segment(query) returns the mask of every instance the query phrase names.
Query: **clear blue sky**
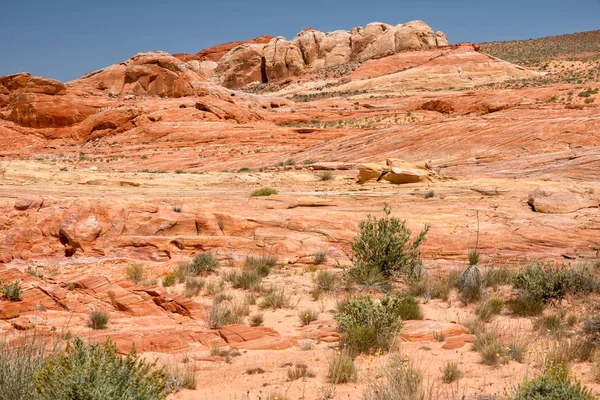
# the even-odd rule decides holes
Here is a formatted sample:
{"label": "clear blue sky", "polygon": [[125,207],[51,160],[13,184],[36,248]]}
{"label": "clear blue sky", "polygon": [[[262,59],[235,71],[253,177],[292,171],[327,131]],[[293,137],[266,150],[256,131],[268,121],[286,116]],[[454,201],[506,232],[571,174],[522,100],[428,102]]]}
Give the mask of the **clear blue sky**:
{"label": "clear blue sky", "polygon": [[359,0],[261,0],[160,1],[152,0],[0,0],[0,76],[25,71],[38,75],[68,81],[87,73],[124,60],[141,51],[162,50],[172,53],[182,52],[195,53],[206,47],[225,42],[248,39],[265,34],[286,36],[289,40],[300,30],[310,27],[326,31],[345,29],[375,21],[396,24],[418,19],[447,34],[451,43],[469,41],[476,42],[521,39],[600,29],[600,0],[504,0],[496,1],[474,0],[451,1],[447,0]]}

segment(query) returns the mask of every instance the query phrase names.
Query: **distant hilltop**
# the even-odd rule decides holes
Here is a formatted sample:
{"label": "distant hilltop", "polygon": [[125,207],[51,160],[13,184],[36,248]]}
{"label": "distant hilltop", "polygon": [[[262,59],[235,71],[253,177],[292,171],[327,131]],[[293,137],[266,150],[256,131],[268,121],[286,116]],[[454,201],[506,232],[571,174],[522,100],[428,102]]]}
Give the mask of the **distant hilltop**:
{"label": "distant hilltop", "polygon": [[448,39],[443,32],[435,33],[431,27],[422,21],[413,21],[395,26],[377,22],[371,23],[364,27],[356,27],[349,31],[340,30],[327,33],[310,28],[300,32],[290,42],[283,37],[264,36],[245,42],[233,42],[206,49],[196,54],[175,54],[182,61],[198,63],[197,69],[202,71],[208,79],[229,88],[238,88],[253,82],[265,83],[352,62],[361,62],[384,57],[408,50],[429,49],[448,45]]}

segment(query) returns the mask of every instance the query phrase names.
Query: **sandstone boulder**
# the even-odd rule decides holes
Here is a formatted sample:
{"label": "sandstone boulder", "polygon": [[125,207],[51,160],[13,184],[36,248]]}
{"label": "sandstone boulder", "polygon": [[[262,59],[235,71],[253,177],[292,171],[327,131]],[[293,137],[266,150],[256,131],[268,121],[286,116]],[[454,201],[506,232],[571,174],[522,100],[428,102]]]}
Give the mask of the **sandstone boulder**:
{"label": "sandstone boulder", "polygon": [[379,58],[394,54],[396,53],[395,40],[395,30],[393,26],[381,23],[370,23],[364,28],[360,27],[356,27],[351,30],[352,59],[361,62],[370,59]]}
{"label": "sandstone boulder", "polygon": [[36,196],[32,197],[26,197],[18,198],[15,202],[14,206],[16,210],[38,209],[42,206],[44,199],[40,196]]}
{"label": "sandstone boulder", "polygon": [[214,75],[218,77],[218,83],[229,88],[238,88],[253,82],[267,82],[266,72],[263,67],[263,52],[265,45],[261,44],[244,44],[236,47],[222,57],[217,68],[214,70]]}
{"label": "sandstone boulder", "polygon": [[447,38],[445,34],[443,32],[439,31],[436,34],[436,43],[438,47],[448,46],[449,43]]}
{"label": "sandstone boulder", "polygon": [[304,61],[305,65],[312,65],[316,63],[319,58],[321,54],[321,48],[320,44],[324,37],[326,33],[312,29],[308,29],[299,33],[293,40],[299,48],[302,54]]}
{"label": "sandstone boulder", "polygon": [[447,338],[465,334],[469,331],[463,325],[437,321],[428,320],[418,321],[413,321],[409,320],[404,322],[400,337],[401,341],[410,342],[434,341],[437,335],[442,335]]}
{"label": "sandstone boulder", "polygon": [[40,77],[33,77],[28,73],[19,73],[0,77],[0,94],[23,93],[32,93],[52,95],[62,95],[66,93],[66,86],[61,82],[53,79]]}
{"label": "sandstone boulder", "polygon": [[293,42],[289,42],[282,37],[277,37],[272,40],[264,47],[265,73],[268,81],[280,80],[292,76],[297,76],[302,74],[304,70],[304,60],[299,47]]}
{"label": "sandstone boulder", "polygon": [[432,29],[422,21],[411,21],[396,27],[395,40],[396,52],[421,49],[433,48],[437,47],[436,36]]}
{"label": "sandstone boulder", "polygon": [[587,198],[580,194],[564,188],[549,186],[544,186],[535,190],[529,197],[528,202],[534,211],[542,213],[567,213],[576,211],[583,208],[592,208],[600,206],[600,200],[591,199]]}
{"label": "sandstone boulder", "polygon": [[434,173],[425,163],[419,164],[414,164],[398,159],[388,159],[386,162],[362,164],[358,166],[359,171],[357,179],[358,184],[373,180],[379,181],[384,180],[395,184],[412,183],[416,183],[429,180],[433,177]]}

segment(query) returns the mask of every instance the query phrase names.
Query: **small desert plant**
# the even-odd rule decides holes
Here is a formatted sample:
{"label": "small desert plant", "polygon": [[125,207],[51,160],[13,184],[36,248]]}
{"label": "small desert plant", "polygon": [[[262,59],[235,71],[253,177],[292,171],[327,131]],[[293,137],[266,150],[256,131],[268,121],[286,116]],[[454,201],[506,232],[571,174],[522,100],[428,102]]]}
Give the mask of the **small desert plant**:
{"label": "small desert plant", "polygon": [[419,304],[415,298],[411,296],[406,295],[401,297],[396,306],[398,314],[402,320],[422,320],[424,316],[420,308]]}
{"label": "small desert plant", "polygon": [[93,329],[98,330],[105,329],[108,323],[110,318],[109,314],[102,311],[96,310],[92,310],[89,316],[89,326]]}
{"label": "small desert plant", "polygon": [[258,367],[254,368],[251,368],[246,370],[246,374],[251,375],[260,374],[264,374],[265,372],[262,368]]}
{"label": "small desert plant", "polygon": [[283,308],[291,306],[291,296],[286,295],[284,287],[279,289],[273,288],[275,289],[269,292],[263,299],[259,304],[259,308],[264,309],[268,308],[275,309]]}
{"label": "small desert plant", "polygon": [[377,291],[382,293],[386,293],[390,291],[392,286],[388,277],[381,271],[379,267],[366,265],[361,265],[363,266],[350,268],[345,274],[344,279],[346,286],[360,292],[373,292]]}
{"label": "small desert plant", "polygon": [[219,267],[219,263],[213,254],[206,252],[196,255],[194,258],[188,265],[187,269],[188,275],[193,276],[205,275],[216,271]]}
{"label": "small desert plant", "polygon": [[423,393],[422,382],[423,382],[422,373],[410,363],[396,356],[391,358],[383,373],[383,380],[371,384],[366,391],[364,398],[366,400],[410,400],[425,399],[428,397]]}
{"label": "small desert plant", "polygon": [[560,311],[555,313],[547,315],[544,315],[535,320],[533,325],[534,329],[547,334],[552,337],[558,339],[563,336],[566,325],[564,319],[566,314]]}
{"label": "small desert plant", "polygon": [[183,291],[184,296],[190,298],[198,295],[204,286],[206,282],[202,279],[196,278],[188,278],[185,282],[184,293]]}
{"label": "small desert plant", "polygon": [[262,188],[254,190],[251,194],[252,197],[264,197],[276,194],[278,193],[277,190],[271,188],[265,187],[266,188]]}
{"label": "small desert plant", "polygon": [[458,286],[458,279],[459,275],[455,272],[450,273],[442,274],[438,276],[424,276],[420,281],[412,283],[409,288],[410,294],[414,296],[420,296],[426,299],[440,299],[448,302],[452,288]]}
{"label": "small desert plant", "polygon": [[12,282],[7,284],[2,283],[4,282],[0,280],[0,293],[4,299],[8,300],[13,302],[20,301],[21,295],[20,280],[16,280]]}
{"label": "small desert plant", "polygon": [[484,322],[490,322],[494,316],[500,314],[504,305],[504,303],[501,299],[497,298],[491,298],[484,301],[477,307],[476,312],[480,319]]}
{"label": "small desert plant", "polygon": [[471,249],[468,254],[468,259],[470,267],[471,266],[476,266],[479,264],[480,254],[478,250],[476,249]]}
{"label": "small desert plant", "polygon": [[481,300],[482,295],[481,276],[479,268],[475,265],[469,265],[463,272],[460,277],[460,284],[459,288],[460,298],[465,304],[467,304]]}
{"label": "small desert plant", "polygon": [[163,287],[170,287],[175,285],[177,281],[177,274],[174,272],[170,273],[169,273],[163,277],[163,279],[162,283]]}
{"label": "small desert plant", "polygon": [[544,303],[540,300],[536,298],[533,298],[526,294],[520,294],[515,298],[508,301],[507,305],[511,313],[516,316],[536,316],[541,314],[544,310]]}
{"label": "small desert plant", "polygon": [[329,362],[328,375],[329,382],[335,384],[340,384],[357,381],[357,371],[353,357],[345,352],[337,352]]}
{"label": "small desert plant", "polygon": [[313,262],[315,265],[319,265],[323,263],[327,260],[327,257],[326,252],[322,251],[318,251],[313,257]]}
{"label": "small desert plant", "polygon": [[421,275],[422,264],[420,260],[419,246],[424,241],[430,225],[425,225],[425,227],[411,243],[410,239],[412,231],[406,226],[406,222],[390,216],[391,212],[391,206],[384,204],[384,217],[379,218],[369,215],[367,219],[360,222],[359,227],[359,233],[352,245],[352,254],[351,259],[355,269],[364,269],[369,270],[375,268],[386,276],[394,274],[401,274],[409,280],[418,280]]}
{"label": "small desert plant", "polygon": [[314,349],[315,343],[313,340],[305,340],[299,342],[300,349],[303,351],[309,351]]}
{"label": "small desert plant", "polygon": [[288,380],[292,381],[305,377],[315,377],[314,373],[308,370],[308,366],[306,364],[302,363],[297,363],[292,367],[287,370]]}
{"label": "small desert plant", "polygon": [[43,362],[45,343],[34,337],[26,337],[23,344],[9,344],[0,340],[0,400],[28,400],[32,399],[35,388],[33,380],[34,371],[40,368]]}
{"label": "small desert plant", "polygon": [[119,399],[138,400],[161,400],[166,398],[170,391],[168,387],[167,375],[153,364],[148,363],[138,357],[133,349],[129,356],[123,357],[118,354],[115,344],[109,339],[102,345],[98,343],[87,345],[80,338],[75,338],[62,353],[52,355],[45,360],[43,366],[35,371],[33,380],[36,388],[34,399],[46,400],[57,399],[71,399],[75,400],[92,399],[115,400]]}
{"label": "small desert plant", "polygon": [[381,350],[385,351],[389,350],[402,325],[401,313],[405,306],[403,298],[395,296],[386,296],[377,303],[369,296],[349,298],[342,311],[334,316],[339,326],[339,330],[344,334],[343,343],[352,353],[374,353]]}
{"label": "small desert plant", "polygon": [[212,305],[207,312],[207,323],[210,329],[218,329],[225,325],[236,324],[243,324],[243,317],[242,313],[235,312],[231,307],[221,302],[217,302],[215,298]]}
{"label": "small desert plant", "polygon": [[165,372],[167,377],[167,388],[171,391],[177,392],[182,389],[196,390],[197,383],[194,365],[192,364],[186,364],[185,366],[175,365],[170,365],[165,368]]}
{"label": "small desert plant", "polygon": [[512,400],[561,400],[565,399],[574,400],[593,400],[596,398],[591,391],[583,386],[580,381],[573,381],[569,375],[568,367],[562,367],[554,368],[544,371],[537,377],[526,381],[518,387]]}
{"label": "small desert plant", "polygon": [[142,282],[145,278],[145,274],[144,267],[140,264],[131,264],[126,268],[125,273],[128,279],[135,284],[138,284]]}
{"label": "small desert plant", "polygon": [[250,325],[254,327],[262,325],[264,321],[264,317],[262,313],[255,313],[257,314],[253,314],[250,318]]}
{"label": "small desert plant", "polygon": [[226,275],[225,279],[232,283],[233,288],[240,289],[258,291],[261,286],[262,278],[259,273],[255,270],[248,270],[244,269],[241,271],[234,271]]}
{"label": "small desert plant", "polygon": [[538,263],[534,263],[516,273],[513,279],[513,284],[515,288],[520,289],[522,293],[530,298],[544,303],[558,301],[560,302],[567,294],[586,294],[598,289],[598,283],[588,268],[556,269],[549,266],[544,266]]}
{"label": "small desert plant", "polygon": [[322,181],[329,181],[334,179],[334,177],[331,171],[324,171],[319,174],[319,180]]}
{"label": "small desert plant", "polygon": [[482,273],[482,282],[485,287],[491,287],[495,288],[498,286],[511,284],[515,273],[511,270],[506,268],[491,268]]}
{"label": "small desert plant", "polygon": [[327,271],[319,271],[315,277],[315,286],[311,293],[313,295],[313,299],[317,300],[322,293],[329,293],[334,291],[336,286],[336,276],[334,273]]}
{"label": "small desert plant", "polygon": [[508,342],[502,341],[498,335],[497,328],[483,329],[477,336],[473,344],[473,350],[479,351],[482,357],[482,362],[487,365],[496,366],[503,364],[507,364],[510,360],[514,360],[518,362],[523,362],[527,348],[527,344],[523,341],[515,337]]}
{"label": "small desert plant", "polygon": [[278,260],[277,256],[264,254],[258,257],[250,256],[246,258],[244,265],[244,269],[249,270],[254,270],[258,272],[261,277],[266,277],[270,272],[272,268],[276,265]]}
{"label": "small desert plant", "polygon": [[307,310],[300,311],[298,314],[300,322],[302,326],[305,326],[318,319],[319,314],[318,311],[311,309],[305,309]]}
{"label": "small desert plant", "polygon": [[446,362],[441,369],[442,375],[442,379],[444,383],[451,383],[461,378],[463,374],[460,370],[457,362]]}

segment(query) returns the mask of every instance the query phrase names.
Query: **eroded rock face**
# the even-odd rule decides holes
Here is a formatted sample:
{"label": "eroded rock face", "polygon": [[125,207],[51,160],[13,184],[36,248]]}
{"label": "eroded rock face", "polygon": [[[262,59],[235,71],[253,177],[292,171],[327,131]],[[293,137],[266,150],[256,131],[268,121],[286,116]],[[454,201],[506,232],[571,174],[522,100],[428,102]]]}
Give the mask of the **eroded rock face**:
{"label": "eroded rock face", "polygon": [[382,180],[395,184],[414,183],[425,181],[431,179],[434,175],[433,171],[425,164],[417,165],[402,160],[394,159],[389,159],[385,161],[387,162],[362,164],[358,166],[359,172],[357,179],[358,183],[364,183],[370,181],[374,181],[378,182]]}
{"label": "eroded rock face", "polygon": [[389,56],[401,51],[433,48],[449,44],[443,32],[436,33],[422,21],[413,21],[395,27],[391,25],[380,23],[372,23],[363,28],[358,26],[349,31],[340,30],[328,33],[308,29],[299,33],[293,40],[289,41],[282,37],[273,38],[267,45],[242,44],[233,48],[219,59],[218,67],[213,71],[213,79],[230,88],[237,88],[249,83],[258,81],[264,83],[283,79],[328,67],[340,65],[353,61],[359,62]]}
{"label": "eroded rock face", "polygon": [[536,212],[553,214],[562,213],[570,213],[585,208],[592,208],[600,206],[600,200],[591,199],[587,198],[582,195],[563,188],[551,186],[544,186],[535,190],[529,197],[528,202]]}

